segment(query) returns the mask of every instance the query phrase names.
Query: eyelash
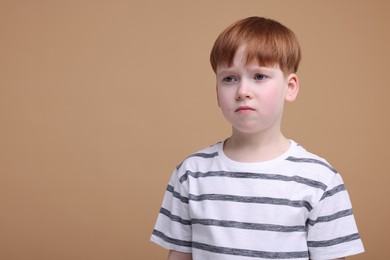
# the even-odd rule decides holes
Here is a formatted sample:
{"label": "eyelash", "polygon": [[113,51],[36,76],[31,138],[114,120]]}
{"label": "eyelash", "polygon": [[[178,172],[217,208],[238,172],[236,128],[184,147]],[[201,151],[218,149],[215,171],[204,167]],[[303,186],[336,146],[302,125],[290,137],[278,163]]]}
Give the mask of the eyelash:
{"label": "eyelash", "polygon": [[[256,75],[255,73],[254,79],[257,80],[263,80],[267,77],[263,74],[257,73]],[[262,78],[259,78],[260,77]]]}
{"label": "eyelash", "polygon": [[[232,83],[233,81],[237,81],[237,78],[234,76],[227,76],[222,79],[222,81],[228,83]],[[254,80],[258,80],[261,81],[266,79],[268,77],[265,75],[260,73],[256,73],[254,76]]]}
{"label": "eyelash", "polygon": [[224,82],[231,83],[233,81],[237,79],[233,76],[226,76],[228,77],[224,77],[222,81]]}

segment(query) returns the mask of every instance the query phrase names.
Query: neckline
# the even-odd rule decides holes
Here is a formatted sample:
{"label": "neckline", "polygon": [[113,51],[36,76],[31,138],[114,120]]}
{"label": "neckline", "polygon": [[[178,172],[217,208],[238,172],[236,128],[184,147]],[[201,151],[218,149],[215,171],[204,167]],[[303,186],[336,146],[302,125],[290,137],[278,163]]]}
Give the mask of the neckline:
{"label": "neckline", "polygon": [[288,149],[285,152],[278,156],[272,159],[264,161],[256,162],[241,162],[231,159],[225,154],[223,150],[224,144],[226,140],[224,140],[218,144],[218,153],[219,153],[222,160],[226,163],[234,167],[241,168],[239,169],[248,168],[267,168],[275,165],[280,163],[280,162],[285,160],[286,158],[290,156],[293,150],[297,147],[297,143],[295,141],[291,140],[290,141],[290,145]]}

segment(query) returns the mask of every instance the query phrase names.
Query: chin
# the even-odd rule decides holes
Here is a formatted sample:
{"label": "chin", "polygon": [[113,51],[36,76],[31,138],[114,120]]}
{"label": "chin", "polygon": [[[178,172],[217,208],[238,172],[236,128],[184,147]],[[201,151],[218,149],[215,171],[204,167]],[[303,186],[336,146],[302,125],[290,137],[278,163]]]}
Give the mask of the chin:
{"label": "chin", "polygon": [[238,133],[247,134],[254,134],[264,132],[260,129],[253,128],[247,127],[242,127],[238,128],[234,128],[234,131]]}

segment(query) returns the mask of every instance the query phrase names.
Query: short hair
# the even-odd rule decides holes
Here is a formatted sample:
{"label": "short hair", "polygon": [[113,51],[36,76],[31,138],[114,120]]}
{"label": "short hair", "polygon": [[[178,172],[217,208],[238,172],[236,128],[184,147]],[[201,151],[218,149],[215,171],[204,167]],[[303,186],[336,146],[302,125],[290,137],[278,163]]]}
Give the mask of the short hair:
{"label": "short hair", "polygon": [[238,49],[243,47],[246,54],[246,64],[250,63],[256,58],[260,66],[272,66],[278,64],[281,70],[286,74],[297,72],[301,56],[301,50],[296,35],[288,28],[277,21],[271,19],[260,17],[248,17],[232,24],[221,33],[216,40],[210,54],[210,63],[215,73],[218,66],[224,64],[228,66],[232,65],[234,57]]}

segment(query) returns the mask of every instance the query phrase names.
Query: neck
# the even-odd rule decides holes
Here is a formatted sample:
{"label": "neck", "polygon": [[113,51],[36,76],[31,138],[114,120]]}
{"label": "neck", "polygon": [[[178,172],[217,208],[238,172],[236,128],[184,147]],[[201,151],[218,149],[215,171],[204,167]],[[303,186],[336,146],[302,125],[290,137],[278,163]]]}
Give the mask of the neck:
{"label": "neck", "polygon": [[224,151],[227,156],[233,160],[243,162],[258,162],[270,160],[275,158],[287,151],[290,145],[290,141],[281,134],[280,132],[276,134],[266,136],[258,134],[252,134],[242,133],[233,130],[232,136],[226,140],[224,147]]}

